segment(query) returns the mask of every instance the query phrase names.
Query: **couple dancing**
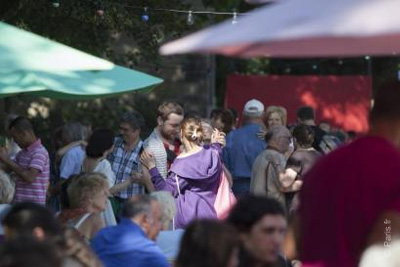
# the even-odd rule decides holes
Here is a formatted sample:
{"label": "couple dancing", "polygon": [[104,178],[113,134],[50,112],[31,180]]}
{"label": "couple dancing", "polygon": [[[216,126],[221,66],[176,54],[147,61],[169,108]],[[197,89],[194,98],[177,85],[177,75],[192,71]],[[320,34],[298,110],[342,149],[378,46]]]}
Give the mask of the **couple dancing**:
{"label": "couple dancing", "polygon": [[213,132],[211,145],[203,145],[202,141],[203,137],[203,133],[201,123],[201,119],[191,117],[183,120],[180,130],[180,137],[185,150],[175,159],[169,171],[166,179],[163,179],[156,167],[156,162],[154,156],[147,151],[142,152],[141,160],[144,167],[149,170],[153,184],[157,190],[165,190],[171,192],[176,201],[177,213],[174,219],[174,228],[183,228],[194,219],[203,218],[217,219],[226,215],[227,210],[234,202],[229,186],[223,171],[223,166],[220,157],[221,148],[225,140],[225,134],[216,130]]}

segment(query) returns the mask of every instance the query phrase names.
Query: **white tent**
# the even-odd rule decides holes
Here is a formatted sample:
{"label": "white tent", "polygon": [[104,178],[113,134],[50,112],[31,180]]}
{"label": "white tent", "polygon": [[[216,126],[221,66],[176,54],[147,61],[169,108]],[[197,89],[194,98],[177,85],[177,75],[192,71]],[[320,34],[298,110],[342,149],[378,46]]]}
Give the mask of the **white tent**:
{"label": "white tent", "polygon": [[319,57],[340,56],[389,55],[400,52],[400,0],[283,0],[274,4],[265,6],[239,17],[238,24],[232,24],[230,20],[220,24],[200,31],[175,41],[168,43],[161,47],[160,53],[164,55],[199,52],[204,53],[211,53],[242,57],[268,56],[275,57]]}

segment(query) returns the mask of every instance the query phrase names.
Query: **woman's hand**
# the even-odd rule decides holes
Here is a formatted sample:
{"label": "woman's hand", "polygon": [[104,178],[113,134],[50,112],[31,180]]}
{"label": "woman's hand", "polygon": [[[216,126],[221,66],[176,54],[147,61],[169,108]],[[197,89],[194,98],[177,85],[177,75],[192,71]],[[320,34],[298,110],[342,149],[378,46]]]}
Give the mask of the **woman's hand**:
{"label": "woman's hand", "polygon": [[266,130],[268,129],[262,128],[258,133],[257,131],[257,135],[256,133],[258,139],[264,141],[265,139],[265,137],[268,131]]}
{"label": "woman's hand", "polygon": [[288,188],[288,187],[292,186],[292,185],[295,181],[298,174],[296,171],[291,168],[288,168],[284,170],[284,172],[279,174],[279,180],[281,184],[284,188]]}
{"label": "woman's hand", "polygon": [[144,167],[149,170],[155,167],[156,167],[156,162],[154,156],[146,150],[145,149],[141,155],[141,162]]}
{"label": "woman's hand", "polygon": [[139,172],[135,171],[134,170],[131,174],[130,179],[131,183],[135,183],[143,185],[144,183],[144,181],[143,174]]}
{"label": "woman's hand", "polygon": [[222,145],[223,146],[227,145],[226,144],[226,140],[225,138],[226,134],[223,132],[218,131],[220,130],[215,129],[214,128],[213,133],[211,137],[211,143],[218,143]]}
{"label": "woman's hand", "polygon": [[130,179],[131,183],[141,184],[143,187],[144,185],[148,192],[152,192],[155,191],[154,185],[153,184],[151,180],[151,177],[148,171],[144,170],[143,172],[139,172],[135,171],[131,173]]}

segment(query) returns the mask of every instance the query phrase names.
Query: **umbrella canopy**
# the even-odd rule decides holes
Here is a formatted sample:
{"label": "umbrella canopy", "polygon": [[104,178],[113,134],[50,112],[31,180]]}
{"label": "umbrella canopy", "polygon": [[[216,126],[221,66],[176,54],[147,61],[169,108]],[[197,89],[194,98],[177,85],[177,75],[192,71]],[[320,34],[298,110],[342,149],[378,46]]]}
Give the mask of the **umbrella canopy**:
{"label": "umbrella canopy", "polygon": [[27,72],[23,71],[16,71],[0,72],[0,97],[10,96],[22,93],[44,97],[59,99],[88,99],[113,96],[140,89],[148,91],[164,81],[159,78],[119,66],[116,66],[110,70],[100,71],[60,71],[56,72],[34,71]]}
{"label": "umbrella canopy", "polygon": [[0,22],[0,71],[28,70],[43,71],[66,71],[89,70],[107,70],[112,68],[114,64],[105,60],[88,54],[32,33],[20,29],[2,22]]}
{"label": "umbrella canopy", "polygon": [[400,9],[400,0],[286,0],[258,9],[240,17],[237,24],[232,25],[230,21],[209,28],[172,42],[161,47],[160,52],[165,55],[194,52],[206,52],[243,57],[267,56],[278,57],[310,57],[380,55],[389,55],[400,52],[400,17],[398,13]]}

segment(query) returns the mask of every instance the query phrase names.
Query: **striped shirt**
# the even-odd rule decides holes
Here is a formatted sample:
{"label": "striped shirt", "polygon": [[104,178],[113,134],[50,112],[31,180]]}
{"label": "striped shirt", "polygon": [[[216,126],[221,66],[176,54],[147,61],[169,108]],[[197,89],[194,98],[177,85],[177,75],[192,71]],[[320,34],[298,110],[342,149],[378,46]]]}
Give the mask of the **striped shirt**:
{"label": "striped shirt", "polygon": [[[115,184],[118,184],[128,179],[133,171],[140,171],[141,167],[140,160],[140,155],[143,144],[143,141],[140,140],[135,148],[130,151],[126,151],[124,142],[121,137],[116,137],[114,143],[114,148],[112,152],[108,157],[109,162],[111,163],[112,169],[116,177]],[[115,195],[121,198],[126,199],[131,198],[133,195],[142,194],[144,193],[144,186],[134,183],[129,186]]]}
{"label": "striped shirt", "polygon": [[33,202],[41,204],[45,204],[46,200],[46,193],[49,180],[50,171],[49,170],[49,156],[47,151],[45,147],[41,144],[41,140],[38,139],[28,147],[18,152],[14,160],[18,166],[24,170],[28,170],[32,168],[38,170],[39,174],[32,183],[26,182],[21,179],[17,179],[15,187],[15,191],[14,202],[22,202],[26,201]]}
{"label": "striped shirt", "polygon": [[156,166],[159,172],[164,179],[166,179],[168,171],[168,167],[167,156],[166,150],[162,140],[159,135],[156,128],[155,128],[149,137],[145,140],[144,144],[144,148],[150,150],[154,157],[156,161]]}

